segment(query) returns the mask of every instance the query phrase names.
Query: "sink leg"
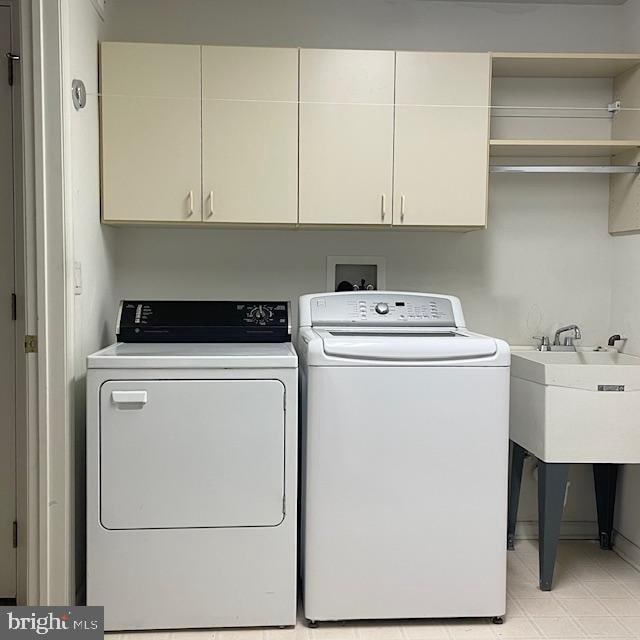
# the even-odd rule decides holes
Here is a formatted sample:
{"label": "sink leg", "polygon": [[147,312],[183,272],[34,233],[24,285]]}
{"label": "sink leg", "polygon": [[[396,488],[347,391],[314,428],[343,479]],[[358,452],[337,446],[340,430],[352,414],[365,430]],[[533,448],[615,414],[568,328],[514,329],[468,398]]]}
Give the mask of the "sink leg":
{"label": "sink leg", "polygon": [[538,473],[538,508],[539,530],[539,579],[540,589],[544,591],[551,591],[560,532],[560,528],[564,505],[568,475],[569,465],[564,463],[546,463],[539,460]]}
{"label": "sink leg", "polygon": [[527,455],[526,450],[512,440],[511,445],[511,459],[508,502],[507,550],[514,550],[514,543],[521,484],[524,461]]}
{"label": "sink leg", "polygon": [[604,550],[611,550],[613,546],[612,534],[613,530],[614,514],[618,468],[618,464],[593,464],[593,470],[597,508],[600,548]]}

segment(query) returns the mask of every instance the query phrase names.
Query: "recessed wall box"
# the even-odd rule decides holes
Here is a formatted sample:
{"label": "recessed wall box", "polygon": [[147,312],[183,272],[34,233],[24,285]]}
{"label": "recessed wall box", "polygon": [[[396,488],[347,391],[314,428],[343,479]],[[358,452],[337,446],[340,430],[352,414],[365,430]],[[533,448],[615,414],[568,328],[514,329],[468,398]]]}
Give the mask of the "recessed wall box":
{"label": "recessed wall box", "polygon": [[386,288],[386,280],[385,275],[386,262],[385,258],[377,256],[327,256],[327,290],[332,291],[362,289],[382,290]]}

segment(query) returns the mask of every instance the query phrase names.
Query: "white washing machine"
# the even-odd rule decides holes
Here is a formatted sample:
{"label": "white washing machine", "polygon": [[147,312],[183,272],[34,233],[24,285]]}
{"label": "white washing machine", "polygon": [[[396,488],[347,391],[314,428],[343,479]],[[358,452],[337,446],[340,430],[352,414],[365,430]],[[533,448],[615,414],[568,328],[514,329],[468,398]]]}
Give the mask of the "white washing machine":
{"label": "white washing machine", "polygon": [[[296,617],[297,356],[290,342],[288,303],[189,302],[123,302],[118,325],[119,338],[137,342],[115,344],[88,357],[87,402],[87,604],[105,606],[105,629],[118,630],[294,625]],[[214,340],[218,343],[174,343],[178,340]]]}
{"label": "white washing machine", "polygon": [[368,291],[306,295],[300,299],[299,353],[302,385],[303,489],[303,589],[305,617],[310,621],[399,618],[492,617],[499,623],[506,609],[506,535],[510,348],[505,342],[467,331],[459,299],[450,296],[414,293]]}

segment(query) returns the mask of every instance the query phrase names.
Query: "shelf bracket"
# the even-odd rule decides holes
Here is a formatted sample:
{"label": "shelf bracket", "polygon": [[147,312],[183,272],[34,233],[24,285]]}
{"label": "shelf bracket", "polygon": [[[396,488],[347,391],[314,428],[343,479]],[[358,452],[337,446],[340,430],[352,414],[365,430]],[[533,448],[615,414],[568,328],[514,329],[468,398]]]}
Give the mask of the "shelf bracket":
{"label": "shelf bracket", "polygon": [[620,99],[618,100],[608,104],[607,107],[608,112],[612,115],[616,115],[620,112],[622,108]]}

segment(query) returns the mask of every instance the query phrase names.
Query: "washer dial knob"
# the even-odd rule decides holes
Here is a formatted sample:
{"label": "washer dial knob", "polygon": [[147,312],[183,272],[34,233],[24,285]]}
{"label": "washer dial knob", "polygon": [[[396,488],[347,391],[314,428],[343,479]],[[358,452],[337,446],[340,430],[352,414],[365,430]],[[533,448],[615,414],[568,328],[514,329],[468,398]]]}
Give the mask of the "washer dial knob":
{"label": "washer dial knob", "polygon": [[380,302],[376,304],[375,309],[376,312],[381,315],[384,315],[389,313],[389,308],[388,304]]}

